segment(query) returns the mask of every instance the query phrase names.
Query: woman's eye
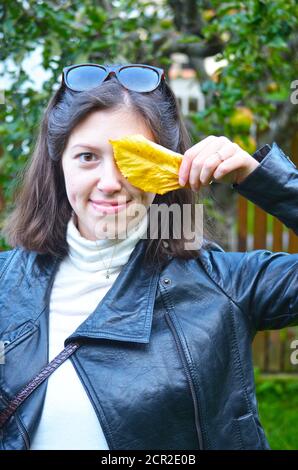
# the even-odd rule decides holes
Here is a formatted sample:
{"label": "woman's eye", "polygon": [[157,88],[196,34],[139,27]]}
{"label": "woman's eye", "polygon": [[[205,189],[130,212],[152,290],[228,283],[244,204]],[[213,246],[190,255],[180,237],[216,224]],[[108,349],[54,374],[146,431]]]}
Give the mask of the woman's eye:
{"label": "woman's eye", "polygon": [[92,161],[92,157],[95,157],[95,159],[98,157],[94,154],[86,152],[87,153],[82,153],[76,156],[78,157],[80,162],[82,163],[86,163],[91,162],[96,160],[93,160]]}

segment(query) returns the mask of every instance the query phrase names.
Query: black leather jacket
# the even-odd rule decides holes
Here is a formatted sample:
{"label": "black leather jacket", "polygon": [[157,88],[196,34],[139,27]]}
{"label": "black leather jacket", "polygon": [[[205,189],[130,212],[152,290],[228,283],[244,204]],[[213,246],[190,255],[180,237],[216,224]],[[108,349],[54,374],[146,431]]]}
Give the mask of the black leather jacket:
{"label": "black leather jacket", "polygon": [[[114,284],[93,312],[66,341],[79,340],[82,344],[71,358],[73,364],[99,419],[110,449],[262,449],[269,448],[257,414],[251,348],[252,341],[257,330],[281,328],[298,322],[298,255],[264,250],[245,252],[225,252],[216,245],[203,248],[199,257],[193,260],[171,259],[162,272],[147,273],[143,261],[145,240],[140,240]],[[58,262],[51,257],[17,248],[0,254],[0,338],[5,344],[5,364],[0,365],[0,410],[48,361],[48,327],[49,297]],[[271,149],[268,145],[254,155],[261,163],[241,184],[233,186],[237,191],[279,219],[298,234],[298,170],[274,143]],[[47,385],[43,382],[23,404],[0,432],[0,449],[28,449],[40,418]]]}

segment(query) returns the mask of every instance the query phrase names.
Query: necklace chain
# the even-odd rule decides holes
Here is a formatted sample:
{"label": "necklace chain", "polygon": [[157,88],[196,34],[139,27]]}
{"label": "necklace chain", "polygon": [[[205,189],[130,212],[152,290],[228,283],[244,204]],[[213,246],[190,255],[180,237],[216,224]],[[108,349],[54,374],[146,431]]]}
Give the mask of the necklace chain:
{"label": "necklace chain", "polygon": [[[105,269],[106,269],[106,273],[105,275],[106,279],[109,279],[110,277],[110,272],[109,272],[114,255],[117,244],[115,243],[114,247],[113,248],[112,255],[108,268],[106,266],[101,255],[100,254],[100,249],[99,251],[99,255],[103,264]],[[77,217],[73,210],[72,213],[72,214],[74,218],[74,224],[77,229],[78,229],[77,221]],[[95,239],[95,243],[98,248],[98,246],[97,241]]]}
{"label": "necklace chain", "polygon": [[110,272],[109,272],[114,255],[116,247],[116,243],[113,248],[112,254],[108,268],[107,269],[106,265],[103,260],[102,256],[100,254],[100,257],[105,269],[106,269],[106,273],[105,275],[106,279],[109,279],[110,277]]}

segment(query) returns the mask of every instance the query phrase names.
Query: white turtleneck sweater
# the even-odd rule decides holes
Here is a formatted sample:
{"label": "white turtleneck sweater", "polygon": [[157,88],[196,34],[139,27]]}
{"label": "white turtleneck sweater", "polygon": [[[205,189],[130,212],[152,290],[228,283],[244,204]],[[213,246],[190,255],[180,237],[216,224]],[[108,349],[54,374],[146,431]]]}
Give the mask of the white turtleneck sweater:
{"label": "white turtleneck sweater", "polygon": [[[64,347],[64,342],[93,311],[110,288],[119,274],[124,264],[126,264],[136,244],[146,234],[147,222],[147,216],[143,219],[137,228],[132,230],[127,238],[118,240],[104,240],[91,241],[81,236],[76,225],[76,216],[72,215],[67,227],[67,240],[69,247],[69,254],[61,263],[56,274],[50,297],[49,314],[49,360],[53,359]],[[90,401],[69,358],[49,377],[45,400],[41,418],[30,448],[31,450],[76,449],[109,449],[100,424]],[[110,265],[110,278],[106,280],[106,271]]]}

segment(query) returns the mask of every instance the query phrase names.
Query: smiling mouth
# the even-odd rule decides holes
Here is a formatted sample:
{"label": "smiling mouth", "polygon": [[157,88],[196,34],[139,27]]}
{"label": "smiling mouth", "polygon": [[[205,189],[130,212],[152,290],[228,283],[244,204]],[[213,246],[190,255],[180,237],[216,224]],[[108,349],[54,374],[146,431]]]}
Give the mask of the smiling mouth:
{"label": "smiling mouth", "polygon": [[129,200],[124,203],[119,204],[117,203],[98,203],[91,200],[89,200],[89,201],[95,210],[100,212],[102,213],[104,212],[108,214],[118,212],[124,209],[128,206],[128,204],[132,202],[132,200]]}
{"label": "smiling mouth", "polygon": [[118,205],[122,205],[126,203],[130,202],[130,200],[124,202],[118,203],[120,202],[108,202],[98,201],[100,202],[96,201],[90,200],[92,202],[99,205],[105,205],[109,206],[111,205],[115,206]]}

